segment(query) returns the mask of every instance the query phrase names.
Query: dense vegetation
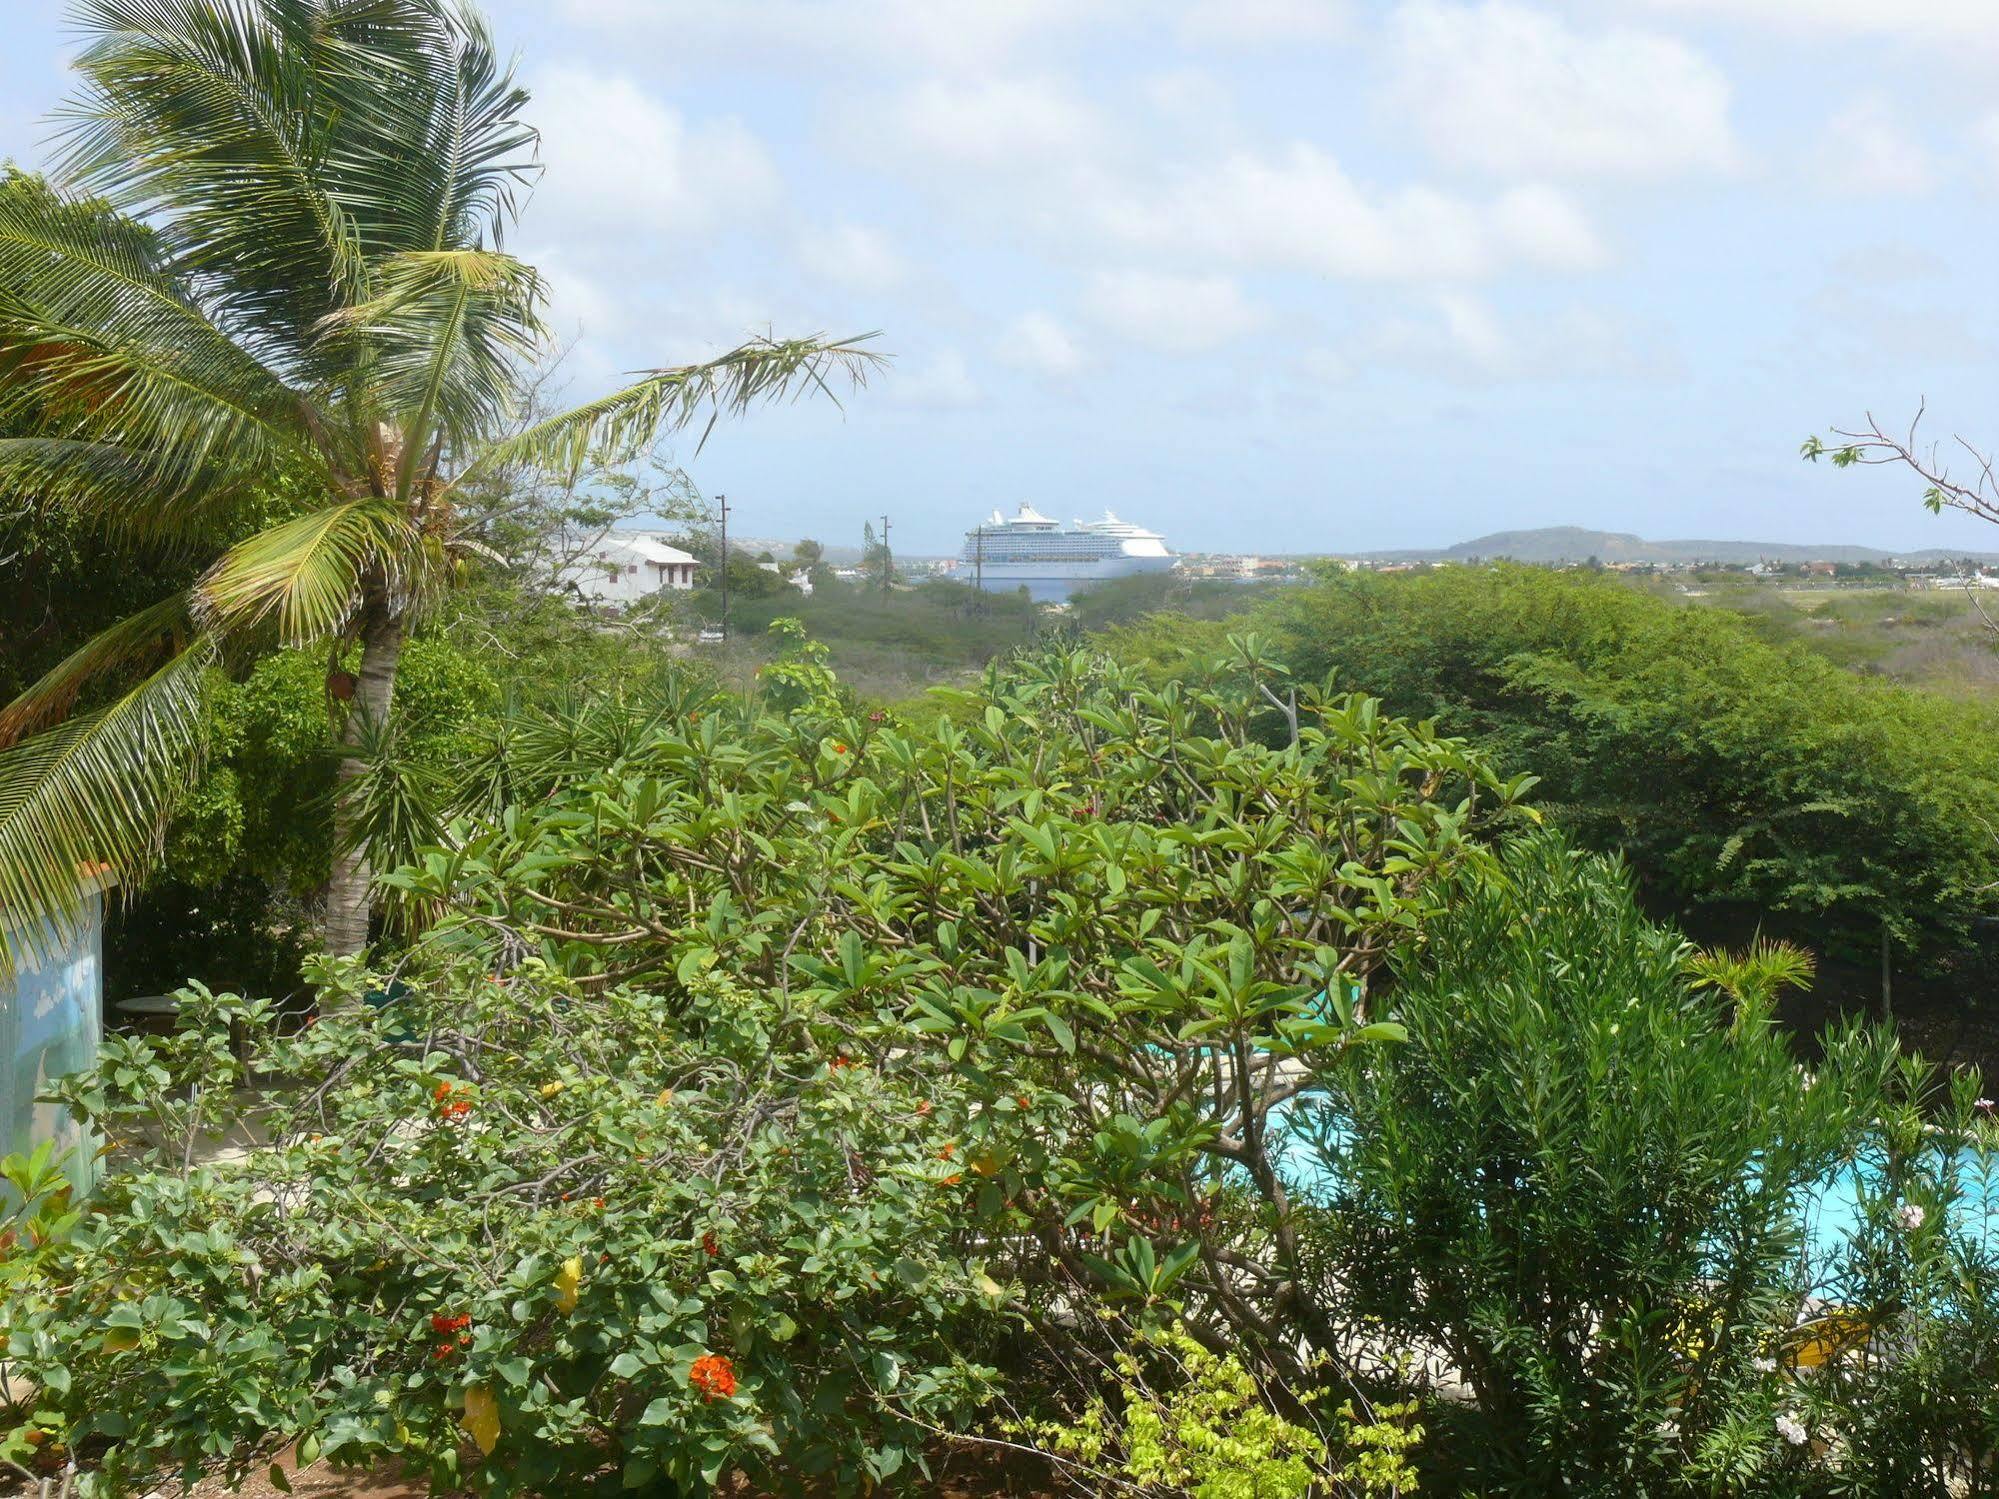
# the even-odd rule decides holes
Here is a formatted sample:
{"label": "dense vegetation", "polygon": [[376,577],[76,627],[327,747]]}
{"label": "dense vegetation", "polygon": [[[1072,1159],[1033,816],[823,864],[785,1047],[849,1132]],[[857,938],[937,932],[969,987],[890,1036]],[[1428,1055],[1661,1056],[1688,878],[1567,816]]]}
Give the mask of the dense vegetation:
{"label": "dense vegetation", "polygon": [[[93,1067],[48,1087],[104,1144],[92,1187],[49,1149],[0,1159],[0,1470],[107,1499],[211,1474],[286,1484],[280,1454],[498,1494],[929,1491],[944,1457],[1003,1452],[1047,1491],[1245,1499],[1411,1494],[1878,1496],[1999,1493],[1999,1120],[1975,1070],[1936,1071],[1881,1027],[1831,1026],[1803,1065],[1777,1004],[1814,975],[1814,953],[1780,940],[1700,950],[1646,909],[1747,917],[1832,958],[1880,953],[1963,977],[1999,884],[1999,723],[1989,709],[1888,682],[1880,610],[1699,607],[1595,574],[1470,567],[1253,589],[1168,576],[1103,585],[1056,612],[942,581],[880,593],[813,570],[814,594],[710,544],[703,587],[614,615],[563,594],[563,548],[624,514],[695,514],[693,483],[651,441],[704,405],[727,411],[867,361],[849,345],[759,343],[561,414],[544,409],[537,279],[492,246],[527,169],[525,107],[477,18],[448,0],[166,0],[89,7],[88,111],[58,188],[12,173],[0,187],[0,543],[34,583],[0,604],[0,896],[62,921],[79,863],[113,860],[127,887],[106,951],[115,992],[184,986],[171,1035],[112,1034]],[[99,589],[89,527],[120,519],[132,563]],[[733,639],[701,640],[728,579]],[[1943,626],[1924,600],[1896,628]]]}
{"label": "dense vegetation", "polygon": [[[1099,654],[1054,652],[996,669],[950,713],[914,723],[858,712],[811,643],[793,640],[746,700],[679,673],[572,711],[522,710],[464,744],[449,832],[387,885],[429,928],[386,969],[320,968],[318,1024],[289,1030],[261,1003],[191,994],[177,1039],[119,1041],[62,1096],[121,1145],[119,1167],[80,1205],[24,1164],[6,1320],[9,1352],[42,1393],[0,1454],[25,1464],[80,1450],[99,1492],[128,1492],[163,1471],[258,1467],[293,1438],[341,1463],[394,1456],[493,1491],[567,1491],[598,1471],[698,1490],[727,1469],[779,1488],[819,1473],[847,1492],[929,1463],[951,1435],[1029,1438],[1082,1493],[1141,1479],[1155,1492],[1376,1492],[1473,1482],[1494,1492],[1838,1492],[1858,1472],[1965,1474],[1996,1432],[1984,1334],[1999,1305],[1984,1221],[1952,1213],[1996,1142],[1966,1078],[1947,1090],[1882,1037],[1849,1031],[1806,1079],[1768,1019],[1773,986],[1800,968],[1783,952],[1701,961],[1637,915],[1619,873],[1534,831],[1523,780],[1365,697],[1301,690],[1293,737],[1281,667],[1249,639],[1158,689]],[[1804,1192],[1860,1158],[1871,1165],[1852,1238],[1815,1263]],[[211,1161],[205,1141],[248,1128],[257,1149]],[[1159,1425],[1177,1387],[1208,1423]],[[1837,1318],[1809,1293],[1837,1284]]]}
{"label": "dense vegetation", "polygon": [[[1533,769],[1549,812],[1588,845],[1622,852],[1649,885],[1682,911],[1718,907],[1749,912],[1833,955],[1871,955],[1886,938],[1899,958],[1933,970],[1967,961],[1999,869],[1999,719],[1988,709],[1857,675],[1728,611],[1687,608],[1588,573],[1504,566],[1400,575],[1330,574],[1311,587],[1283,592],[1253,615],[1299,668],[1381,696],[1388,707],[1469,737],[1504,762]],[[1163,666],[1227,626],[1192,627],[1170,615],[1124,631],[1121,650]]]}

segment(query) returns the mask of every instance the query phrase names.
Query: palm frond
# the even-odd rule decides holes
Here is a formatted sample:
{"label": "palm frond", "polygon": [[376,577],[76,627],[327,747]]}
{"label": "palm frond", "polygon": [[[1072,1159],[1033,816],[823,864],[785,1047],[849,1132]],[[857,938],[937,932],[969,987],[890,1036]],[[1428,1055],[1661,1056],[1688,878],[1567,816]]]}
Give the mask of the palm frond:
{"label": "palm frond", "polygon": [[133,614],[95,636],[47,672],[0,711],[0,749],[9,746],[65,716],[89,683],[113,673],[140,668],[148,671],[185,648],[193,634],[187,597],[175,594]]}
{"label": "palm frond", "polygon": [[428,571],[422,537],[392,500],[373,496],[337,503],[269,528],[231,547],[195,585],[196,616],[216,631],[230,635],[272,627],[281,643],[300,644],[335,635],[350,622],[363,596],[363,582],[375,582],[393,598],[407,593],[415,577]]}
{"label": "palm frond", "polygon": [[484,448],[458,476],[457,483],[524,465],[573,472],[592,456],[614,462],[636,457],[666,432],[682,428],[705,409],[710,414],[701,441],[721,416],[738,414],[756,404],[816,392],[839,402],[831,382],[843,378],[856,389],[887,360],[881,353],[860,347],[875,333],[835,340],[814,337],[786,340],[758,338],[710,362],[653,371],[634,384],[550,418]]}
{"label": "palm frond", "polygon": [[14,510],[41,503],[71,510],[134,542],[183,546],[197,541],[220,512],[251,490],[257,476],[213,471],[177,472],[148,450],[80,439],[24,437],[0,439],[0,505]]}
{"label": "palm frond", "polygon": [[51,420],[85,428],[96,439],[144,446],[155,469],[191,475],[223,464],[242,472],[289,457],[317,458],[305,430],[299,399],[274,372],[229,337],[207,314],[180,279],[155,265],[146,236],[112,214],[41,191],[0,192],[0,376],[0,418]]}
{"label": "palm frond", "polygon": [[528,96],[498,59],[483,18],[465,7],[436,0],[377,1],[330,31],[325,81],[341,112],[327,162],[328,180],[356,225],[359,239],[371,263],[398,253],[500,244],[515,210],[515,191],[533,176],[536,132],[519,118]]}
{"label": "palm frond", "polygon": [[498,251],[458,249],[408,252],[383,261],[375,270],[376,294],[364,303],[331,315],[322,325],[328,339],[360,345],[354,356],[369,368],[373,403],[402,438],[396,493],[405,499],[428,454],[498,428],[508,413],[520,363],[532,354],[545,334],[539,318],[541,282],[531,267]]}
{"label": "palm frond", "polygon": [[324,177],[331,136],[338,123],[338,101],[325,84],[332,36],[352,12],[376,9],[368,3],[329,6],[310,0],[76,0],[75,21],[93,39],[76,61],[84,89],[66,111],[66,150],[59,168],[66,181],[111,200],[119,209],[159,221],[176,265],[206,280],[224,320],[296,377],[309,365],[313,328],[328,309],[351,302],[365,282],[365,261],[355,224]]}
{"label": "palm frond", "polygon": [[0,751],[0,912],[43,918],[0,925],[0,975],[10,971],[23,956],[45,958],[71,940],[82,905],[80,882],[107,866],[127,881],[144,872],[158,856],[165,825],[199,772],[203,744],[202,675],[215,658],[213,643],[199,637],[117,702]]}

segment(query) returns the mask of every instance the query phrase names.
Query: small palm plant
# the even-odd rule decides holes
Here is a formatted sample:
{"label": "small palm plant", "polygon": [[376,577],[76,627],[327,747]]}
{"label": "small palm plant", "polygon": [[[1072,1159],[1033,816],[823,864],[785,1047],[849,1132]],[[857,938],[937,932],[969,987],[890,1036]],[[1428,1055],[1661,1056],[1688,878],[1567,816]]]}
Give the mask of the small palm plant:
{"label": "small palm plant", "polygon": [[[453,502],[468,486],[523,467],[561,470],[636,456],[667,430],[866,374],[877,359],[854,339],[755,340],[709,363],[650,371],[616,393],[523,426],[512,420],[516,370],[546,347],[541,278],[500,246],[534,168],[535,131],[520,116],[528,97],[497,58],[482,20],[455,0],[79,0],[81,91],[67,112],[55,194],[11,193],[0,204],[0,503],[60,502],[142,541],[194,545],[218,517],[277,486],[293,500],[281,519],[219,551],[193,586],[107,628],[0,711],[0,906],[47,917],[59,934],[75,919],[79,865],[143,871],[202,756],[200,685],[208,669],[283,647],[326,646],[330,700],[343,715],[341,786],[363,774],[365,733],[388,720],[398,656],[408,632],[447,587],[469,543]],[[335,953],[366,944],[370,872],[348,797],[339,802],[325,936]]]}

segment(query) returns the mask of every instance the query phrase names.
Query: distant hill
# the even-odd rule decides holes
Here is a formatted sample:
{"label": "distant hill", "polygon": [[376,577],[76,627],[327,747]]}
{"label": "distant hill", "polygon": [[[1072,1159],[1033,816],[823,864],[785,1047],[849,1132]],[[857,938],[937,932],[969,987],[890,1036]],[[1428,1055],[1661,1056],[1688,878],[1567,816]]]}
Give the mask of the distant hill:
{"label": "distant hill", "polygon": [[1406,549],[1354,554],[1368,561],[1461,561],[1504,558],[1531,563],[1583,562],[1593,557],[1605,563],[1733,563],[1822,561],[1852,563],[1896,559],[1917,565],[1971,557],[1984,561],[1999,561],[1999,553],[1972,553],[1942,549],[1900,552],[1855,545],[1826,545],[1703,539],[1649,540],[1636,535],[1569,526],[1496,532],[1442,549]]}

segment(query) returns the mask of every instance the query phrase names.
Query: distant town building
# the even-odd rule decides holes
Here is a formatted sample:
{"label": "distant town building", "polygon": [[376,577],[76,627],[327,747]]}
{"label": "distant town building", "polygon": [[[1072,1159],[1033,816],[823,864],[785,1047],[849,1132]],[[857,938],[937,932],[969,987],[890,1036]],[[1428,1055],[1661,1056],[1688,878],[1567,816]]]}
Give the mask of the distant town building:
{"label": "distant town building", "polygon": [[594,603],[632,604],[663,590],[684,590],[693,588],[699,559],[665,541],[662,533],[631,530],[610,530],[591,544],[560,573],[560,582]]}
{"label": "distant town building", "polygon": [[809,596],[814,592],[808,568],[798,563],[783,563],[776,561],[762,561],[757,564],[760,569],[778,576],[799,589],[803,595]]}

